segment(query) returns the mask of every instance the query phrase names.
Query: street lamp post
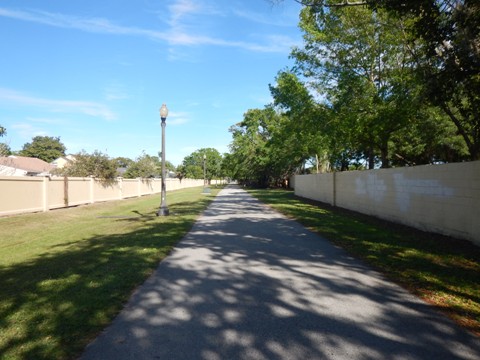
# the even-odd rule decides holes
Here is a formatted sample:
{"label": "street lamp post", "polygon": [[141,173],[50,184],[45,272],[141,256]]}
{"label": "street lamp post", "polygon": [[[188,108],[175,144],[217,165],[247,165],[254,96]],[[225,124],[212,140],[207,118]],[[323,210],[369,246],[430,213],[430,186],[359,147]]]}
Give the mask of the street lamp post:
{"label": "street lamp post", "polygon": [[204,154],[203,157],[203,170],[204,186],[204,191],[203,189],[204,193],[206,188],[207,187],[206,180],[206,154]]}
{"label": "street lamp post", "polygon": [[206,162],[207,158],[205,153],[203,156],[203,169],[204,175],[203,173],[204,180],[204,184],[202,194],[209,194],[210,192],[210,190],[208,186],[208,180],[206,174]]}
{"label": "street lamp post", "polygon": [[161,163],[162,168],[161,170],[162,174],[161,187],[161,204],[159,209],[156,216],[169,216],[169,211],[168,207],[166,203],[166,187],[165,180],[166,176],[165,169],[165,135],[166,119],[168,115],[168,110],[165,104],[163,104],[160,109],[160,113],[162,132],[162,150],[161,152],[162,156]]}

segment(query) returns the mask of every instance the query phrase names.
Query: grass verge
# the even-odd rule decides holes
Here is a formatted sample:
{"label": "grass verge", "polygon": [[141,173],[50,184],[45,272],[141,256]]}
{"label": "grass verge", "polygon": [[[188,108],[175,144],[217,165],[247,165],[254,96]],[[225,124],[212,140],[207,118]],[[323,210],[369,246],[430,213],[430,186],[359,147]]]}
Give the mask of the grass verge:
{"label": "grass verge", "polygon": [[109,323],[120,310],[135,288],[147,278],[177,242],[188,232],[199,215],[207,206],[220,189],[212,188],[211,196],[202,195],[200,187],[167,193],[170,217],[157,217],[155,213],[159,206],[159,196],[152,196],[12,217],[0,218],[0,359],[70,359],[78,355],[90,340]]}
{"label": "grass verge", "polygon": [[383,273],[391,280],[401,285],[427,302],[434,305],[455,321],[478,336],[480,336],[480,248],[469,242],[423,232],[417,230],[337,208],[324,204],[297,197],[290,191],[278,190],[248,190],[252,195],[286,215],[295,219],[313,231],[328,239],[333,243],[345,249],[351,254],[361,259]]}

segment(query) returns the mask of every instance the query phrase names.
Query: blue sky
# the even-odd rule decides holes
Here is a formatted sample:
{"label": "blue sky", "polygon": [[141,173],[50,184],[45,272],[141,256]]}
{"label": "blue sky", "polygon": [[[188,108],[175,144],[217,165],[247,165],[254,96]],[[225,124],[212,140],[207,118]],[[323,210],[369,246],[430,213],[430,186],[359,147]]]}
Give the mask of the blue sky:
{"label": "blue sky", "polygon": [[0,32],[2,36],[2,52],[0,58],[0,124],[7,129],[7,136],[0,140],[8,143],[12,150],[19,150],[36,135],[60,137],[68,153],[102,151],[112,157],[124,156],[135,159],[143,152],[155,156],[160,149],[161,133],[159,109],[164,102],[169,109],[166,131],[166,158],[177,166],[184,157],[201,148],[211,147],[226,153],[232,138],[227,128],[242,120],[245,111],[251,108],[260,108],[272,101],[267,84],[274,83],[277,72],[293,64],[288,57],[292,46],[301,44],[301,33],[297,26],[300,7],[294,0],[285,0],[282,5],[273,6],[266,0],[73,0],[65,1],[41,0],[3,0],[0,4]]}

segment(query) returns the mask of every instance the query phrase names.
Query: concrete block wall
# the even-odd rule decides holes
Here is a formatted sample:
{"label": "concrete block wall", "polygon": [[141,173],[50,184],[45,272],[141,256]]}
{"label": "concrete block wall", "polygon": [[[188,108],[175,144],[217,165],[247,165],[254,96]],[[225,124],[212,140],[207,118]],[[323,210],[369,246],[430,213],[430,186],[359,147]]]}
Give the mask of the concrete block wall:
{"label": "concrete block wall", "polygon": [[296,195],[324,202],[333,205],[374,216],[420,229],[469,240],[480,245],[480,161],[437,165],[429,165],[400,168],[342,172],[331,174],[297,175],[294,182]]}

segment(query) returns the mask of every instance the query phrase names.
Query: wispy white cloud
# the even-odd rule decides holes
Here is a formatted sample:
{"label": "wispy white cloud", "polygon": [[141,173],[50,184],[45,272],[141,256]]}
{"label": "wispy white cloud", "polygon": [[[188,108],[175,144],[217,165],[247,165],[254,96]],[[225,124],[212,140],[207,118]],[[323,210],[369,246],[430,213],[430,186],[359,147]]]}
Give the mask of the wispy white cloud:
{"label": "wispy white cloud", "polygon": [[168,118],[167,123],[168,121],[168,125],[173,125],[173,126],[185,124],[189,122],[190,120],[190,114],[185,112],[170,112]]}
{"label": "wispy white cloud", "polygon": [[104,89],[104,95],[106,100],[111,101],[124,100],[129,98],[129,96],[126,89],[122,84],[118,83],[113,83],[109,85]]}
{"label": "wispy white cloud", "polygon": [[28,95],[11,89],[0,88],[0,102],[5,102],[9,104],[41,108],[54,113],[79,113],[108,120],[112,120],[116,119],[116,114],[104,104],[94,102],[71,100],[64,100],[50,99]]}
{"label": "wispy white cloud", "polygon": [[64,119],[58,118],[47,118],[41,117],[43,118],[33,117],[26,117],[26,120],[33,123],[47,124],[50,125],[64,125],[68,123],[68,121]]}
{"label": "wispy white cloud", "polygon": [[200,3],[189,0],[179,0],[168,7],[170,12],[170,16],[167,22],[171,26],[177,29],[182,26],[182,19],[186,16],[192,14],[199,13],[201,9]]}
{"label": "wispy white cloud", "polygon": [[0,8],[0,16],[57,27],[75,29],[88,32],[121,35],[130,35],[145,36],[157,39],[167,40],[167,36],[165,33],[134,27],[128,27],[115,24],[107,19],[101,18],[84,18],[62,14],[36,10],[30,10],[26,11],[18,10],[13,10],[5,8]]}
{"label": "wispy white cloud", "polygon": [[27,139],[32,138],[36,136],[44,136],[48,135],[46,131],[43,130],[28,123],[17,123],[12,125],[12,129],[24,139]]}
{"label": "wispy white cloud", "polygon": [[285,21],[281,19],[279,21],[277,17],[270,16],[270,17],[265,15],[239,9],[236,9],[232,12],[238,17],[243,18],[251,22],[272,26],[281,26],[283,27],[288,26],[292,26],[290,21]]}
{"label": "wispy white cloud", "polygon": [[195,16],[215,15],[224,16],[219,10],[206,6],[201,6],[198,2],[191,0],[179,0],[169,6],[169,15],[166,22],[170,26],[165,32],[137,27],[118,25],[105,18],[86,18],[37,10],[14,10],[6,8],[0,8],[0,17],[5,17],[57,27],[75,29],[87,32],[117,35],[138,36],[157,41],[163,41],[172,46],[178,45],[183,46],[197,46],[206,45],[237,48],[257,52],[288,52],[293,41],[287,37],[269,36],[263,36],[264,42],[260,43],[230,40],[212,36],[199,34],[198,25],[187,20]]}

